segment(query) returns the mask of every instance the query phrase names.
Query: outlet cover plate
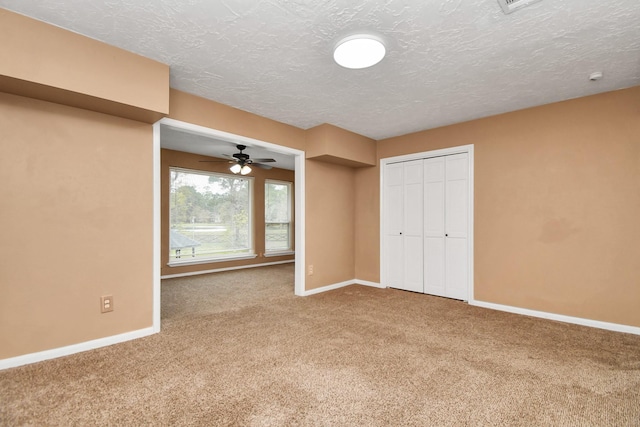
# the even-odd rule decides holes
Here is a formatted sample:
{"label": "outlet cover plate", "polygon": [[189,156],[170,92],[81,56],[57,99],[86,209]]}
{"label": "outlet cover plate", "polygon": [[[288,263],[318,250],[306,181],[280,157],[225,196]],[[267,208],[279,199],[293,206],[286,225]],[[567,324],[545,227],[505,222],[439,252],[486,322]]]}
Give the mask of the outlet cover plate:
{"label": "outlet cover plate", "polygon": [[101,304],[101,313],[113,312],[114,308],[113,297],[112,295],[107,295],[105,296],[101,296],[100,300]]}

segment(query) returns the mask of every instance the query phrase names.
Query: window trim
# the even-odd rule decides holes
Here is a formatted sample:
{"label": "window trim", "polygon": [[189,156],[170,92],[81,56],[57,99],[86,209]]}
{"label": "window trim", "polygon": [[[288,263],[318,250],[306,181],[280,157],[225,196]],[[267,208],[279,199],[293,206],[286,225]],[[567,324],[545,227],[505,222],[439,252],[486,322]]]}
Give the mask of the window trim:
{"label": "window trim", "polygon": [[172,204],[171,193],[171,173],[174,171],[198,175],[211,176],[246,180],[249,186],[248,207],[249,211],[248,215],[249,221],[248,228],[248,247],[246,252],[227,255],[203,257],[197,258],[187,257],[179,259],[172,259],[170,244],[169,250],[167,266],[172,267],[221,262],[252,259],[257,257],[255,249],[255,241],[254,237],[255,229],[254,189],[255,181],[253,176],[240,176],[218,172],[202,170],[173,166],[169,166],[169,224],[168,231],[170,234],[171,228],[171,208]]}
{"label": "window trim", "polygon": [[[293,188],[293,182],[280,180],[269,179],[265,179],[265,192],[264,203],[265,207],[264,230],[264,256],[267,257],[289,255],[296,254],[293,245],[292,233],[293,215],[293,202],[292,198]],[[266,219],[266,207],[267,201],[266,188],[267,184],[284,185],[288,187],[287,195],[288,215],[288,244],[286,249],[278,248],[280,249],[267,249],[267,238],[266,236],[267,224],[281,224],[284,222],[268,222]]]}
{"label": "window trim", "polygon": [[295,251],[293,250],[279,251],[274,250],[267,252],[265,251],[264,257],[273,257],[284,256],[295,255]]}
{"label": "window trim", "polygon": [[254,259],[258,257],[256,253],[249,254],[240,256],[233,255],[225,257],[209,258],[192,259],[181,261],[171,261],[167,263],[167,266],[172,267],[184,266],[193,265],[214,263],[221,262],[233,261]]}

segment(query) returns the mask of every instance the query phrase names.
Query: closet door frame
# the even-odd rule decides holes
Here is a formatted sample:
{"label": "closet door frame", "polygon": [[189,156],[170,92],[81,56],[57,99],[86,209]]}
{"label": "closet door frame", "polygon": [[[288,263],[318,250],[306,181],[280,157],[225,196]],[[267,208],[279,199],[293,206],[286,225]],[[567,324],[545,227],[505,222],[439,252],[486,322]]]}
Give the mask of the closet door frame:
{"label": "closet door frame", "polygon": [[404,155],[380,159],[380,278],[381,284],[385,287],[389,287],[386,281],[387,275],[385,253],[385,208],[385,171],[388,164],[464,153],[468,155],[468,253],[468,297],[465,301],[474,302],[474,144],[460,146]]}

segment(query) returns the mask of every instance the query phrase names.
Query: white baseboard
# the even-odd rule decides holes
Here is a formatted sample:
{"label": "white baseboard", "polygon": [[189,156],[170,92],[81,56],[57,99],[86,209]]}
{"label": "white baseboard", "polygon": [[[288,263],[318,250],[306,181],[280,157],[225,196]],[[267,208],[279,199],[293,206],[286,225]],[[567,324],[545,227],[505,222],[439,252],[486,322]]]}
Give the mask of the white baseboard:
{"label": "white baseboard", "polygon": [[146,328],[121,334],[93,340],[77,344],[20,356],[0,360],[0,370],[16,367],[74,354],[136,339],[148,336],[156,333],[153,327]]}
{"label": "white baseboard", "polygon": [[379,288],[387,288],[378,283],[357,279],[352,279],[346,281],[333,284],[310,290],[304,292],[302,296],[308,296],[336,289],[355,284],[374,287]]}
{"label": "white baseboard", "polygon": [[287,260],[283,261],[279,261],[257,264],[230,267],[198,271],[168,275],[161,276],[161,279],[166,279],[184,277],[213,273],[218,272],[229,271],[243,269],[269,266],[290,263],[294,263],[296,260]]}
{"label": "white baseboard", "polygon": [[313,289],[307,291],[305,290],[302,296],[308,296],[328,291],[333,290],[347,286],[355,283],[354,280],[349,280],[347,281],[346,281],[329,285]]}
{"label": "white baseboard", "polygon": [[470,300],[468,304],[475,306],[507,312],[535,317],[563,322],[602,329],[618,332],[640,335],[640,327],[618,324],[558,314],[533,310],[511,306],[492,303],[475,300]]}
{"label": "white baseboard", "polygon": [[387,288],[387,287],[379,283],[375,282],[368,281],[359,279],[354,279],[354,283],[357,284],[367,286],[384,289]]}

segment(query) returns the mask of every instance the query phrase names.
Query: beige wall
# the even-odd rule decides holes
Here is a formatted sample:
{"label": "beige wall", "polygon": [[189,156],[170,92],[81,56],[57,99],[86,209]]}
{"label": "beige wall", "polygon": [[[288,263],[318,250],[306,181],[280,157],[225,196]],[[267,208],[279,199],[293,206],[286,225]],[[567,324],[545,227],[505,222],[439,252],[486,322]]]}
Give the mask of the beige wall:
{"label": "beige wall", "polygon": [[306,289],[309,290],[324,286],[355,279],[355,231],[354,227],[355,219],[355,171],[349,167],[313,160],[307,160],[306,165],[306,254],[307,274],[309,265],[313,265],[314,275],[306,275]]}
{"label": "beige wall", "polygon": [[310,129],[306,130],[306,158],[324,161],[351,167],[368,167],[376,165],[376,141],[371,139],[335,126],[325,123]]}
{"label": "beige wall", "polygon": [[136,119],[144,114],[155,122],[169,111],[169,67],[164,64],[51,25],[0,8],[0,91],[38,98],[116,115],[124,113],[136,114]]}
{"label": "beige wall", "polygon": [[[245,266],[265,263],[282,261],[294,259],[294,255],[265,257],[265,231],[264,214],[265,194],[264,190],[265,180],[269,179],[290,182],[294,183],[294,171],[276,168],[268,170],[253,168],[250,176],[253,180],[254,233],[253,238],[255,253],[259,256],[254,259],[207,263],[187,266],[168,266],[169,256],[169,207],[170,166],[198,170],[223,173],[231,175],[228,163],[204,163],[199,160],[214,160],[210,157],[201,156],[183,152],[162,149],[161,154],[161,241],[162,245],[161,254],[161,275],[169,275],[231,267]],[[291,223],[291,236],[293,241],[295,223]]]}
{"label": "beige wall", "polygon": [[[153,254],[153,219],[152,127],[139,121],[153,122],[169,111],[168,66],[38,21],[0,9],[0,130],[0,176],[5,184],[0,189],[2,231],[0,243],[0,360],[152,327]],[[113,295],[115,311],[105,314],[100,313],[101,295]]]}
{"label": "beige wall", "polygon": [[[379,270],[378,263],[379,257],[371,252],[379,240],[379,230],[368,226],[377,216],[371,217],[371,209],[375,208],[375,201],[379,199],[378,188],[370,179],[376,175],[376,141],[329,124],[322,124],[306,131],[307,185],[307,237],[314,245],[307,244],[307,290],[355,279],[368,280],[375,278]],[[313,265],[314,275],[308,275],[309,265]]]}
{"label": "beige wall", "polygon": [[301,129],[212,101],[193,95],[173,89],[170,90],[170,118],[210,128],[244,136],[287,147],[301,150],[305,150],[305,131]]}
{"label": "beige wall", "polygon": [[380,227],[378,223],[380,216],[380,171],[379,167],[368,167],[355,170],[355,260],[355,278],[376,283],[380,282],[380,256],[379,252],[380,244]]}
{"label": "beige wall", "polygon": [[[468,144],[475,144],[475,298],[482,301],[640,327],[640,244],[640,90],[640,86],[629,89],[582,98],[380,141],[378,149],[379,158]],[[379,218],[369,218],[370,227],[379,227]]]}
{"label": "beige wall", "polygon": [[[152,167],[152,130],[150,125],[46,102],[0,93],[0,198],[2,206],[0,216],[0,359],[51,349],[152,326],[152,200],[153,190]],[[100,295],[114,295],[115,311],[100,314]]]}

